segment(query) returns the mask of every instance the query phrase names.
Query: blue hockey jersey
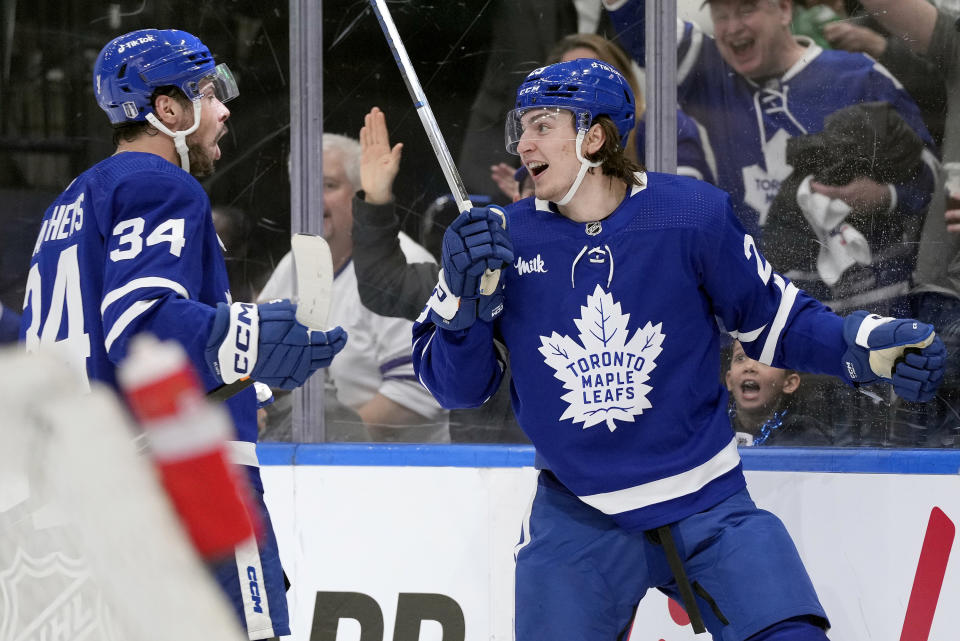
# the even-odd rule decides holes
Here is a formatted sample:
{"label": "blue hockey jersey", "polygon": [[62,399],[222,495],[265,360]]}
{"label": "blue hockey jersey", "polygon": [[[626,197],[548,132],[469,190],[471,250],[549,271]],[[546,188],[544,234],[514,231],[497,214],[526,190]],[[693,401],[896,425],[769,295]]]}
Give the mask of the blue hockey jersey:
{"label": "blue hockey jersey", "polygon": [[494,323],[480,321],[460,332],[438,329],[424,314],[414,328],[414,365],[421,380],[446,407],[471,407],[483,403],[500,384],[504,364],[494,341],[502,341],[509,353],[512,398],[518,421],[549,468],[581,500],[614,517],[624,528],[644,530],[670,523],[714,505],[745,486],[735,438],[726,412],[728,395],[720,380],[720,343],[724,330],[739,339],[750,356],[771,365],[842,376],[842,319],[773,272],[735,216],[727,194],[701,181],[664,174],[639,174],[643,186],[633,187],[616,210],[600,222],[576,223],[558,214],[551,203],[529,198],[507,207],[507,230],[514,246],[515,263],[503,270],[505,307]]}
{"label": "blue hockey jersey", "polygon": [[[116,387],[116,365],[125,356],[130,338],[143,330],[163,339],[173,339],[183,345],[207,390],[220,384],[205,361],[204,350],[218,303],[230,301],[229,286],[223,257],[212,219],[209,199],[195,178],[161,157],[149,153],[125,152],[108,157],[77,177],[46,211],[31,259],[20,332],[29,351],[42,347],[55,350],[85,380],[100,380]],[[251,388],[226,401],[241,441],[256,442],[256,392]]]}
{"label": "blue hockey jersey", "polygon": [[[798,38],[807,48],[802,58],[780,76],[759,83],[737,74],[723,59],[713,40],[692,23],[678,21],[678,106],[706,128],[716,160],[717,185],[732,195],[735,210],[748,231],[757,236],[782,182],[793,170],[786,160],[786,143],[789,138],[822,131],[825,117],[843,107],[866,102],[888,102],[924,142],[928,149],[923,170],[919,176],[906,176],[896,187],[894,216],[923,216],[933,191],[937,151],[915,103],[889,71],[865,54],[823,49],[808,39]],[[609,14],[621,41],[640,65],[645,59],[645,1],[632,0]]]}

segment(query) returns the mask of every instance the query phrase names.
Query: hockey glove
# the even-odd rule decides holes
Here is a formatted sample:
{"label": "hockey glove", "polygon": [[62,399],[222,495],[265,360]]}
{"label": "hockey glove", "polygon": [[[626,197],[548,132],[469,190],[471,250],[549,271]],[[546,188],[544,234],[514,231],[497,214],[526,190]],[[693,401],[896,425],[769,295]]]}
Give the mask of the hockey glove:
{"label": "hockey glove", "polygon": [[459,298],[474,298],[479,296],[480,281],[487,269],[496,270],[513,261],[512,245],[504,228],[505,215],[500,208],[492,207],[474,208],[460,214],[446,230],[443,241],[441,262],[449,292]]}
{"label": "hockey glove", "polygon": [[440,270],[438,281],[427,304],[430,320],[440,328],[455,331],[467,329],[479,318],[491,323],[503,310],[503,281],[500,279],[493,293],[489,295],[482,295],[478,298],[462,298],[453,295],[445,279],[444,269]]}
{"label": "hockey glove", "polygon": [[843,362],[849,379],[856,384],[868,383],[881,379],[892,383],[896,394],[907,401],[922,402],[932,400],[943,377],[946,352],[943,342],[935,335],[933,326],[911,319],[897,319],[870,314],[864,311],[858,311],[844,318],[843,335],[848,347],[843,357]]}
{"label": "hockey glove", "polygon": [[347,338],[346,332],[340,326],[327,331],[313,331],[295,320],[296,306],[287,300],[258,305],[247,303],[219,304],[206,349],[207,360],[217,376],[226,384],[248,377],[272,387],[289,390],[300,386],[318,369],[329,366],[333,358],[345,345]]}

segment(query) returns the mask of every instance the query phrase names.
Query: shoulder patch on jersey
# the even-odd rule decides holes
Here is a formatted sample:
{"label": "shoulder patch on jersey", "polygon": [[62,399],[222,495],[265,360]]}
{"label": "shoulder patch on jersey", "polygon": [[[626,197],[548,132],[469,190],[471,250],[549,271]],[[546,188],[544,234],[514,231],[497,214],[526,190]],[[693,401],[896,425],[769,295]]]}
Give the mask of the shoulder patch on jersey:
{"label": "shoulder patch on jersey", "polygon": [[550,337],[542,336],[539,351],[567,391],[561,398],[569,404],[559,420],[571,419],[574,423],[583,423],[583,430],[603,422],[612,433],[617,427],[616,421],[634,422],[634,417],[651,408],[652,404],[647,397],[652,387],[645,384],[649,379],[665,337],[662,331],[662,323],[653,324],[648,322],[628,339],[630,314],[622,314],[620,304],[598,284],[593,293],[587,297],[586,305],[581,307],[581,317],[573,320],[579,330],[579,340],[553,332]]}

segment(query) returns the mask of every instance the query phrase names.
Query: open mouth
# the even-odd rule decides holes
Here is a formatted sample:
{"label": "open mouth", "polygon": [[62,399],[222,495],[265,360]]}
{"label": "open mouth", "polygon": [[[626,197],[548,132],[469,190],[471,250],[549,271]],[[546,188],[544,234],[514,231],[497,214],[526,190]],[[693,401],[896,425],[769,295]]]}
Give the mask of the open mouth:
{"label": "open mouth", "polygon": [[760,390],[760,386],[758,382],[751,379],[747,379],[742,382],[740,386],[742,398],[746,400],[754,400],[759,396]]}
{"label": "open mouth", "polygon": [[217,136],[214,141],[215,149],[215,159],[219,159],[221,156],[221,150],[219,146],[219,141],[226,135],[228,130],[227,127],[223,127],[220,132]]}
{"label": "open mouth", "polygon": [[527,162],[526,166],[531,175],[535,178],[541,174],[547,169],[549,165],[547,163],[539,161],[532,161],[528,163]]}
{"label": "open mouth", "polygon": [[748,51],[752,46],[754,42],[752,39],[747,39],[745,40],[741,40],[730,42],[729,45],[731,49],[735,55],[742,55]]}

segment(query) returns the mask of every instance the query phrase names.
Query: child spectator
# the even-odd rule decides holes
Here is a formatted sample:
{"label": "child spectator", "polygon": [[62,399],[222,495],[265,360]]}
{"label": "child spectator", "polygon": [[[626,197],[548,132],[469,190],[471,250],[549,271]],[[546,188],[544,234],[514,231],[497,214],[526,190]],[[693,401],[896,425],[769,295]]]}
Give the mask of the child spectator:
{"label": "child spectator", "polygon": [[769,445],[831,445],[834,441],[822,424],[813,418],[800,413],[795,395],[801,384],[801,376],[794,370],[781,369],[762,364],[746,355],[739,341],[734,341],[730,365],[724,378],[732,400],[729,410],[731,423],[740,446]]}

